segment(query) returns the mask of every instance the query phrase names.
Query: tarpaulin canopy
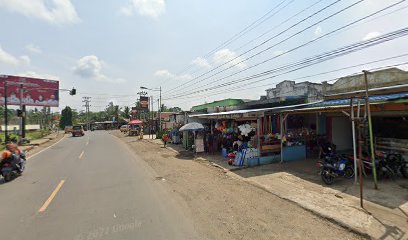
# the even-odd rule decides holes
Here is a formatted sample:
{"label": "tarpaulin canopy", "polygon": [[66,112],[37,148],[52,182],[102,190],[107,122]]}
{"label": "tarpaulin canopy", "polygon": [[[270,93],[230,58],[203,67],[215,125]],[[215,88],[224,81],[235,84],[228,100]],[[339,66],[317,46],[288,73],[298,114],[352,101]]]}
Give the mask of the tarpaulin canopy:
{"label": "tarpaulin canopy", "polygon": [[132,120],[127,123],[130,125],[135,125],[144,123],[140,120],[137,119],[133,120]]}
{"label": "tarpaulin canopy", "polygon": [[204,129],[204,126],[200,123],[195,122],[191,122],[191,123],[186,124],[179,129],[179,131],[195,131]]}

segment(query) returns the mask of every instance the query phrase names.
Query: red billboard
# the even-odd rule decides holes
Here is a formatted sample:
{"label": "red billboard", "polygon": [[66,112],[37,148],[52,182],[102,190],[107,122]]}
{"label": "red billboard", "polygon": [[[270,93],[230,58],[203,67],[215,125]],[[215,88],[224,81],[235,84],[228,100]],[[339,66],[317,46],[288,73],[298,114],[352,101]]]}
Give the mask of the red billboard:
{"label": "red billboard", "polygon": [[[4,75],[0,75],[0,104],[4,106],[4,86],[7,85],[7,105],[20,105],[21,99],[23,105],[30,106],[37,106],[58,107],[59,103],[59,81],[26,77]],[[21,88],[23,92],[21,97]]]}
{"label": "red billboard", "polygon": [[147,97],[141,96],[140,99],[140,107],[143,109],[148,109],[149,107],[149,97]]}

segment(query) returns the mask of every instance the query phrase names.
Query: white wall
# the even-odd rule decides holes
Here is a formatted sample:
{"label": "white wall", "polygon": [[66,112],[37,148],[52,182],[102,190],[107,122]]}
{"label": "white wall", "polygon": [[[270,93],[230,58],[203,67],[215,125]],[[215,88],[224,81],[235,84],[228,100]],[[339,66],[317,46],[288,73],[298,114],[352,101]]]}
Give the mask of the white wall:
{"label": "white wall", "polygon": [[337,150],[345,150],[352,149],[352,133],[350,120],[346,117],[333,117],[332,120],[332,137],[333,143],[337,146]]}

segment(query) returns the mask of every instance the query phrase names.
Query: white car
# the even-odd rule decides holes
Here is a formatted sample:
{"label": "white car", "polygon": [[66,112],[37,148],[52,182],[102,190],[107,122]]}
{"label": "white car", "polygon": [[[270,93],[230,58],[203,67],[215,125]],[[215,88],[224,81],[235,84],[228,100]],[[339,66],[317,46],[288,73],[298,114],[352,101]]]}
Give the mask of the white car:
{"label": "white car", "polygon": [[126,133],[129,129],[129,125],[123,125],[120,127],[120,131]]}

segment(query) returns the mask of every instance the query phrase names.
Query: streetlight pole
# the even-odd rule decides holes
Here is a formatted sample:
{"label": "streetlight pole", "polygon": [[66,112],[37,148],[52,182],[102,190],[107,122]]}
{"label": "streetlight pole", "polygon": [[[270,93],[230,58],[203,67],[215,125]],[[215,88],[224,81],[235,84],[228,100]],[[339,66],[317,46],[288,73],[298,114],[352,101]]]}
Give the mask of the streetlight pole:
{"label": "streetlight pole", "polygon": [[160,85],[159,89],[155,88],[157,89],[150,89],[146,87],[141,87],[139,88],[153,91],[159,91],[158,111],[159,124],[159,128],[160,132],[162,130],[161,121],[161,117],[162,105],[162,101],[161,103],[162,97],[161,98],[162,93],[162,89]]}

